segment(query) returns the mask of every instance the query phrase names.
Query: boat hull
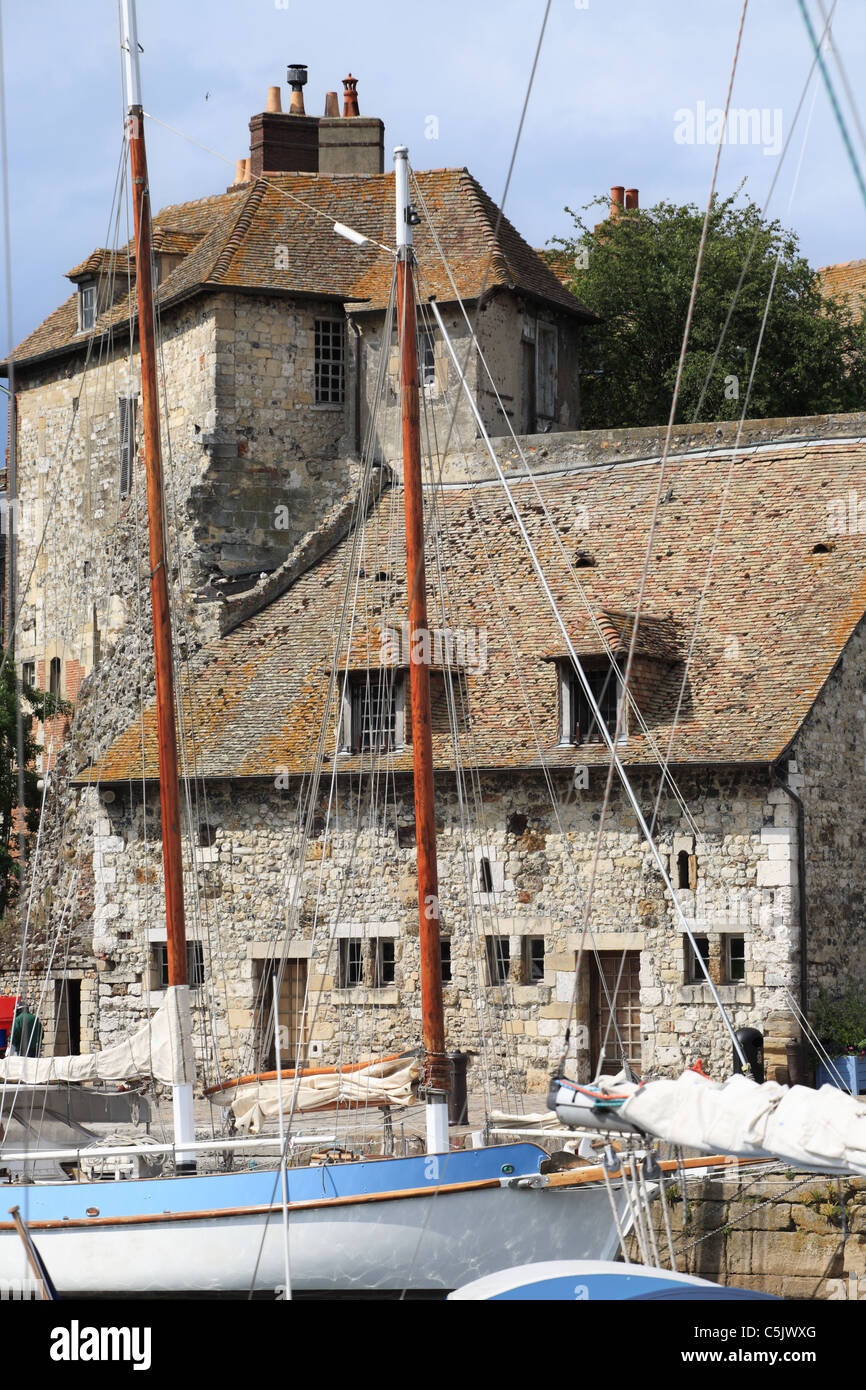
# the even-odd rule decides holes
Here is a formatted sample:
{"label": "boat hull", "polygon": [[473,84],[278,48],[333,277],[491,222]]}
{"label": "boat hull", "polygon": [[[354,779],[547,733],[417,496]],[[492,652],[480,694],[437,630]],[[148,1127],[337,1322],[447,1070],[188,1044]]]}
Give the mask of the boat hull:
{"label": "boat hull", "polygon": [[[290,1275],[293,1292],[447,1291],[508,1265],[554,1259],[611,1259],[618,1241],[605,1186],[588,1183],[575,1190],[508,1186],[513,1177],[536,1175],[542,1151],[529,1144],[475,1152],[469,1164],[433,1159],[440,1175],[424,1186],[417,1182],[430,1158],[290,1171],[294,1183],[289,1218]],[[280,1289],[284,1284],[283,1216],[276,1173],[0,1189],[7,1206],[17,1202],[60,1294],[227,1294]],[[14,1231],[0,1230],[0,1280],[19,1280],[27,1274],[23,1248]],[[198,1200],[210,1201],[223,1183],[229,1198],[268,1197],[266,1202],[195,1209]],[[87,1201],[97,1217],[65,1219],[78,1201]],[[179,1210],[177,1184],[188,1185],[180,1191],[188,1210]],[[159,1200],[175,1206],[174,1210],[153,1210]]]}

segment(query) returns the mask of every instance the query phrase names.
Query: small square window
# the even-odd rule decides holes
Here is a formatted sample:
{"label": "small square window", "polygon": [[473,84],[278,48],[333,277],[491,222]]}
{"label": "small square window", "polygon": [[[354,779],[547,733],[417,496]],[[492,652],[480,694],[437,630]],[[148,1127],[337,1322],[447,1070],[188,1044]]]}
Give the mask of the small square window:
{"label": "small square window", "polygon": [[[202,942],[187,942],[187,962],[188,982],[191,989],[201,988],[204,983],[204,959]],[[169,988],[168,957],[168,947],[166,942],[152,944],[152,956],[154,983],[153,988],[162,990]]]}
{"label": "small square window", "polygon": [[528,984],[537,984],[542,982],[544,978],[544,967],[545,941],[544,937],[531,936],[524,938],[523,944],[524,966],[524,981]]}
{"label": "small square window", "polygon": [[451,941],[446,938],[440,938],[441,978],[443,983],[450,983],[452,979]]}
{"label": "small square window", "polygon": [[710,959],[709,940],[708,936],[695,936],[694,941],[697,948],[697,957],[688,937],[684,941],[684,946],[686,957],[686,978],[688,983],[705,983],[706,977],[698,959],[702,960],[708,968]]}
{"label": "small square window", "polygon": [[489,982],[494,985],[499,985],[507,983],[509,975],[510,961],[510,942],[508,937],[496,936],[486,936],[486,946]]}
{"label": "small square window", "polygon": [[345,397],[345,324],[343,320],[329,319],[316,319],[314,332],[315,344],[314,372],[315,376],[315,404],[343,404]]}
{"label": "small square window", "polygon": [[374,941],[373,974],[373,987],[380,988],[395,983],[395,943],[393,939],[379,938]]}
{"label": "small square window", "polygon": [[738,935],[728,935],[725,941],[725,958],[726,978],[728,982],[733,983],[745,981],[746,966],[745,951],[745,937]]}
{"label": "small square window", "polygon": [[363,984],[363,940],[359,938],[340,938],[339,945],[339,966],[337,987],[343,989],[352,988]]}

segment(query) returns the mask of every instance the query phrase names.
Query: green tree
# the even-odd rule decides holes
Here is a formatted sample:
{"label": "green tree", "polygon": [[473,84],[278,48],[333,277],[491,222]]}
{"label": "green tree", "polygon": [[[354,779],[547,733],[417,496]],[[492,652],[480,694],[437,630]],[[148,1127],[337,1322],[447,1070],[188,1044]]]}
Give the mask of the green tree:
{"label": "green tree", "polygon": [[[38,829],[42,794],[39,788],[40,775],[36,768],[36,759],[39,749],[34,737],[35,720],[43,721],[68,710],[66,703],[48,692],[22,685],[16,676],[14,662],[7,658],[0,669],[0,918],[17,895],[20,880],[19,833],[22,818],[27,835],[32,835]],[[21,704],[24,775],[24,797],[23,816],[19,819],[18,733],[17,726],[19,699]]]}
{"label": "green tree", "polygon": [[[764,218],[756,205],[736,195],[713,202],[677,410],[677,422],[739,418],[743,408],[766,303],[775,271],[775,282],[747,411],[751,419],[866,408],[866,323],[854,318],[848,306],[821,293],[815,272],[798,252],[797,235]],[[568,208],[577,229],[574,239],[555,238],[555,260],[573,265],[569,287],[602,321],[584,330],[582,377],[582,427],[595,428],[667,424],[703,222],[699,207],[662,202],[647,210],[629,210],[593,229]],[[583,212],[607,200],[595,199]]]}

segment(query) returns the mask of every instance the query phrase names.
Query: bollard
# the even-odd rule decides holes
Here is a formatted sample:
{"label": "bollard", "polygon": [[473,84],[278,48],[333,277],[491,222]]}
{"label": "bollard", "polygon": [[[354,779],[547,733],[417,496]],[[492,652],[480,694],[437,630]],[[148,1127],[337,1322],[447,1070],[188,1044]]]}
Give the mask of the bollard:
{"label": "bollard", "polygon": [[[765,1079],[764,1056],[763,1046],[764,1040],[763,1035],[759,1030],[752,1028],[742,1028],[737,1030],[735,1035],[739,1043],[746,1060],[750,1067],[749,1075],[758,1083],[763,1083]],[[733,1055],[734,1069],[734,1074],[740,1074],[743,1070],[742,1064],[735,1050]]]}

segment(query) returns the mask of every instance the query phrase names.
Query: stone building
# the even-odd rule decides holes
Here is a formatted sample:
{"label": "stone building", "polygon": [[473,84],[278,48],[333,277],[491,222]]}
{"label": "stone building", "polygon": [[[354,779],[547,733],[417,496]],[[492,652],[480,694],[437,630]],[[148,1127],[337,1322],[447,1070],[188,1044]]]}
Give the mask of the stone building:
{"label": "stone building", "polygon": [[[250,121],[250,157],[239,162],[238,181],[222,194],[162,209],[154,218],[154,258],[165,407],[163,431],[173,562],[184,596],[189,649],[217,629],[216,614],[225,596],[248,587],[276,568],[351,490],[368,430],[394,266],[394,174],[383,173],[383,122],[357,115],[356,80],[349,78],[345,116],[307,117],[298,87],[292,114],[280,112],[279,89],[270,89],[268,108]],[[135,332],[135,278],[131,245],[96,249],[68,273],[74,293],[15,349],[16,432],[20,509],[19,579],[26,593],[16,648],[27,678],[73,699],[80,683],[133,622],[138,599],[133,559],[143,553],[140,369]],[[473,317],[494,378],[488,381],[474,352],[465,369],[492,427],[497,390],[519,430],[570,430],[579,427],[578,351],[581,325],[594,319],[510,225],[466,168],[418,172],[414,195],[423,214],[415,240],[424,295],[436,294],[457,339],[468,342],[456,294]],[[432,428],[448,431],[447,396],[456,383],[442,348],[425,327],[422,337],[425,407]],[[396,447],[396,357],[386,363],[385,406],[369,446],[380,462],[393,462]],[[475,438],[475,424],[463,402],[455,426],[467,442]],[[334,234],[334,224],[347,225],[367,239],[361,246]]]}
{"label": "stone building", "polygon": [[[621,756],[655,832],[697,943],[735,1026],[758,1026],[767,1036],[770,1068],[785,1068],[785,1044],[800,1032],[796,1010],[820,991],[866,986],[864,783],[866,776],[866,542],[857,524],[839,530],[836,513],[866,481],[862,416],[752,423],[735,455],[733,426],[708,426],[673,442],[647,577]],[[266,1058],[268,972],[283,960],[283,1019],[296,1054],[301,999],[311,991],[301,1055],[331,1060],[418,1043],[420,1003],[409,734],[403,712],[408,662],[399,636],[407,599],[399,483],[371,500],[358,550],[349,538],[300,551],[250,597],[225,606],[224,635],[205,649],[185,694],[185,752],[198,807],[186,845],[189,899],[199,903],[194,952],[200,967],[198,998],[227,1068]],[[447,1044],[481,1054],[500,1079],[538,1087],[562,1050],[591,878],[590,938],[578,964],[576,1034],[582,1076],[595,1068],[606,1036],[610,992],[623,1051],[642,1072],[670,1071],[696,1059],[721,1076],[730,1066],[729,1040],[625,798],[615,783],[602,823],[607,754],[580,695],[501,490],[472,454],[453,458],[439,497],[439,545],[429,549],[433,707]],[[659,432],[643,430],[529,439],[540,494],[520,479],[520,461],[503,449],[521,511],[607,721],[613,721],[658,484]],[[93,827],[94,941],[101,997],[100,1036],[107,1042],[151,1005],[162,926],[154,709],[124,734],[78,782]],[[352,625],[334,628],[341,592],[358,584]],[[655,752],[670,753],[670,777],[662,781]],[[612,1035],[606,1053],[615,1063],[621,1046]]]}

